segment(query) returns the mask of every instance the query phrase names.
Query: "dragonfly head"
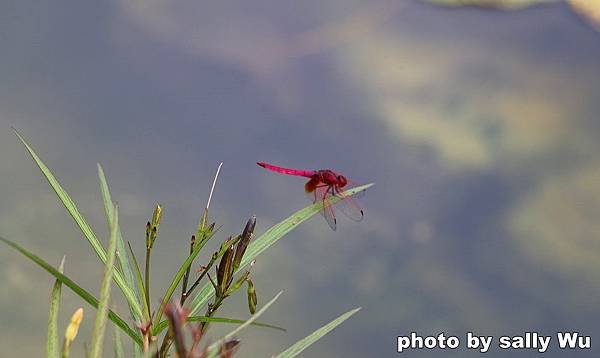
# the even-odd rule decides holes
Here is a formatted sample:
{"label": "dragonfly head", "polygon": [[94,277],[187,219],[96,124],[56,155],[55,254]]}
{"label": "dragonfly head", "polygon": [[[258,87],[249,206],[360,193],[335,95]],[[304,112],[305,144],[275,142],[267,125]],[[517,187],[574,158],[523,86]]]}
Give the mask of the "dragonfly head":
{"label": "dragonfly head", "polygon": [[347,185],[348,182],[344,175],[337,175],[337,179],[338,185],[339,187],[343,187]]}

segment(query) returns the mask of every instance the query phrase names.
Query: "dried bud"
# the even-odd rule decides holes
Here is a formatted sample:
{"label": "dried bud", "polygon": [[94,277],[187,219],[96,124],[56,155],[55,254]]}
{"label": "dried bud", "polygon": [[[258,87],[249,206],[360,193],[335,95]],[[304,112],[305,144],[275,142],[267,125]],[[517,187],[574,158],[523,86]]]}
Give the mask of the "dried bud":
{"label": "dried bud", "polygon": [[147,229],[147,247],[151,249],[157,237],[158,233],[158,229],[159,227],[162,214],[162,209],[159,203],[155,207],[152,217],[151,221],[149,224],[150,228],[150,232],[148,236],[148,226]]}
{"label": "dried bud", "polygon": [[148,221],[146,225],[146,246],[147,248],[151,248],[151,237],[152,227],[150,222]]}
{"label": "dried bud", "polygon": [[216,223],[214,222],[212,223],[206,227],[205,227],[200,231],[199,232],[203,238],[207,238],[207,237],[211,236],[215,228]]}
{"label": "dried bud", "polygon": [[256,216],[252,216],[248,221],[245,227],[240,240],[236,246],[235,257],[233,263],[233,267],[234,273],[238,269],[242,260],[244,254],[253,235],[254,230],[256,223]]}
{"label": "dried bud", "polygon": [[214,222],[212,223],[211,223],[207,229],[208,234],[209,233],[212,233],[214,230],[216,223]]}
{"label": "dried bud", "polygon": [[179,357],[187,357],[187,350],[185,346],[185,333],[183,329],[184,325],[187,320],[188,314],[181,306],[178,302],[169,302],[165,308],[165,313],[169,322],[169,326],[174,338],[177,351]]}
{"label": "dried bud", "polygon": [[256,312],[257,300],[257,295],[253,283],[251,279],[246,279],[247,285],[247,297],[249,310],[252,315]]}
{"label": "dried bud", "polygon": [[233,279],[233,265],[234,249],[234,245],[230,244],[229,248],[225,252],[222,257],[217,269],[217,295],[222,296],[227,290]]}
{"label": "dried bud", "polygon": [[239,345],[240,341],[240,340],[235,338],[231,338],[225,342],[220,346],[219,353],[219,357],[222,358],[226,358],[233,357],[233,354]]}

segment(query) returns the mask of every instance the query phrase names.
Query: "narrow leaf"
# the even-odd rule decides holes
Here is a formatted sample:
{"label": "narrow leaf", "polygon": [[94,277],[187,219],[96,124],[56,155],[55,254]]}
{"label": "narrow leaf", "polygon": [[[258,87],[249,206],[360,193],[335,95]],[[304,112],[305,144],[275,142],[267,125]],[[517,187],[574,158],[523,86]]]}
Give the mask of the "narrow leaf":
{"label": "narrow leaf", "polygon": [[[136,285],[134,276],[128,257],[121,231],[119,226],[117,226],[117,248],[116,255],[118,259],[120,269],[128,286],[137,294],[138,302],[139,304],[139,292],[136,291]],[[112,220],[114,213],[114,206],[104,172],[101,165],[97,163],[99,181],[107,220],[109,229],[110,230]],[[130,311],[134,316],[134,309],[130,307]]]}
{"label": "narrow leaf", "polygon": [[[45,261],[36,255],[30,252],[19,245],[7,239],[0,237],[0,240],[18,251],[59,280],[60,280],[62,284],[68,287],[79,296],[93,307],[98,308],[98,300],[91,294]],[[135,341],[139,345],[141,345],[141,340],[135,331],[131,329],[123,319],[111,310],[108,311],[109,318]]]}
{"label": "narrow leaf", "polygon": [[[23,143],[30,155],[36,163],[55,192],[86,238],[100,259],[105,265],[107,256],[105,251],[95,234],[87,222],[80,213],[76,205],[54,176],[49,169],[39,157],[21,134],[13,128],[20,141]],[[134,309],[134,316],[137,320],[142,317],[142,312],[141,307],[137,302],[134,291],[127,285],[121,273],[117,271],[114,275],[114,279],[124,295],[128,303]]]}
{"label": "narrow leaf", "polygon": [[[318,202],[296,212],[286,219],[268,229],[266,232],[249,245],[237,270],[236,274],[259,255],[280,239],[286,234],[317,213],[323,208],[323,201]],[[200,310],[212,297],[215,293],[211,284],[205,284],[192,301],[190,305],[191,308],[190,315],[197,314]],[[354,195],[361,192],[374,185],[372,183],[349,189],[342,194],[345,196]],[[341,198],[333,195],[330,200],[333,205]]]}
{"label": "narrow leaf", "polygon": [[296,343],[283,352],[276,356],[276,358],[290,358],[298,356],[304,350],[317,341],[340,324],[360,310],[360,308],[358,308],[345,313],[337,318]]}
{"label": "narrow leaf", "polygon": [[[58,329],[58,318],[61,295],[61,289],[62,285],[59,279],[57,279],[54,284],[50,298],[50,303],[48,323],[47,346],[47,357],[52,358],[58,358],[60,354],[59,348]],[[58,269],[60,273],[64,272],[65,255],[63,256]]]}
{"label": "narrow leaf", "polygon": [[100,298],[93,331],[89,357],[92,358],[98,358],[102,356],[103,342],[106,325],[107,315],[110,296],[112,277],[113,276],[117,242],[118,214],[118,207],[115,207],[113,217],[111,221],[110,240],[109,239],[108,255],[105,267],[104,275],[102,281],[100,291]]}
{"label": "narrow leaf", "polygon": [[146,315],[146,318],[149,322],[150,318],[150,309],[147,304],[148,300],[146,299],[145,294],[144,281],[142,277],[140,267],[138,261],[129,241],[128,243],[128,247],[132,257],[136,274],[136,280],[138,285],[138,289],[142,296],[142,300],[144,304],[144,307]]}
{"label": "narrow leaf", "polygon": [[[206,322],[217,323],[238,324],[242,324],[246,322],[246,320],[234,319],[218,317],[195,316],[191,316],[187,318],[187,322]],[[287,330],[283,328],[274,325],[257,322],[252,322],[251,325],[258,327],[268,328],[273,329],[284,332]],[[164,329],[168,327],[168,321],[164,320],[159,323],[156,327],[156,334],[160,334]]]}

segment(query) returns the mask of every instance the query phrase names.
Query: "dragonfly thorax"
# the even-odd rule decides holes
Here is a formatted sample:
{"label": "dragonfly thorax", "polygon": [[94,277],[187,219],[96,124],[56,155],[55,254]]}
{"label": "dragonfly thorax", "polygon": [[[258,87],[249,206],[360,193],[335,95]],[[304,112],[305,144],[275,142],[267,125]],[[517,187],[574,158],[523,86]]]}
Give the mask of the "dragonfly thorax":
{"label": "dragonfly thorax", "polygon": [[320,181],[324,183],[325,184],[333,186],[340,187],[340,188],[346,186],[348,182],[346,178],[342,175],[339,175],[334,172],[330,170],[321,170],[316,174],[318,174]]}

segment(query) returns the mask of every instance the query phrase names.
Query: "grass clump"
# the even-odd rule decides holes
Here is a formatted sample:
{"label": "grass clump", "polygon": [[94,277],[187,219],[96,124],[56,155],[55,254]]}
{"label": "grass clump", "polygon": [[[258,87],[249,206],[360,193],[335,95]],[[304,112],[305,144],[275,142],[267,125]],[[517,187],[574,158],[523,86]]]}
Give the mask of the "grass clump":
{"label": "grass clump", "polygon": [[[113,203],[103,168],[98,164],[98,173],[103,203],[110,234],[108,248],[104,247],[71,198],[21,134],[14,130],[17,135],[104,266],[99,299],[84,289],[64,273],[64,261],[56,268],[13,241],[0,237],[0,241],[13,248],[55,277],[55,283],[51,292],[48,324],[47,357],[67,357],[83,316],[83,308],[76,311],[65,333],[62,348],[59,348],[58,327],[60,298],[62,285],[68,288],[97,310],[91,341],[87,354],[91,358],[101,357],[107,321],[113,322],[114,354],[117,358],[125,356],[121,332],[132,341],[132,356],[137,357],[168,357],[174,350],[179,357],[231,357],[241,344],[236,337],[242,329],[251,326],[281,330],[285,329],[274,325],[258,322],[258,318],[279,298],[281,292],[260,308],[251,270],[257,257],[294,228],[323,209],[323,202],[318,202],[298,211],[255,238],[256,217],[249,218],[240,234],[228,236],[193,278],[192,267],[199,254],[208,242],[215,237],[217,226],[216,222],[209,223],[209,209],[212,196],[221,166],[217,170],[207,203],[201,216],[195,233],[191,236],[188,256],[180,265],[163,295],[158,307],[153,307],[150,298],[151,279],[150,274],[152,253],[155,241],[158,237],[163,208],[157,204],[146,226],[144,270],[135,255],[130,242],[126,246],[119,227],[118,207]],[[223,302],[245,286],[250,318],[243,320],[216,316]],[[283,352],[277,357],[294,357],[359,310],[355,309],[344,314]],[[238,325],[231,332],[210,344],[204,343],[209,326],[216,323]],[[109,308],[112,281],[126,300],[129,315],[124,316]],[[373,185],[369,184],[347,190],[344,195],[353,195]],[[179,286],[179,297],[173,297]],[[214,277],[209,273],[214,268]]]}

